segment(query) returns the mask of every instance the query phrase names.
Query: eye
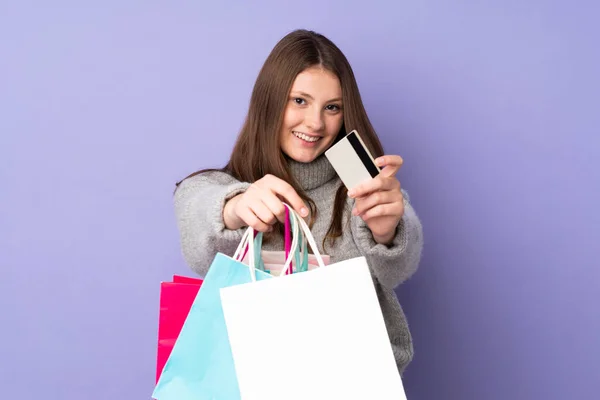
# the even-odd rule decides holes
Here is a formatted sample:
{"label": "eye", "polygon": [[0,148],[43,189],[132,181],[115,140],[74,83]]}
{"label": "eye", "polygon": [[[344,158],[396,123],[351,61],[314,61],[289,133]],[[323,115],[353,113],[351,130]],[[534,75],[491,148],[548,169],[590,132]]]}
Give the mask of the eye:
{"label": "eye", "polygon": [[335,104],[333,104],[326,106],[326,108],[329,111],[338,111],[342,108],[340,106]]}
{"label": "eye", "polygon": [[297,97],[295,98],[293,98],[293,100],[296,104],[301,105],[305,104],[305,100],[301,98]]}

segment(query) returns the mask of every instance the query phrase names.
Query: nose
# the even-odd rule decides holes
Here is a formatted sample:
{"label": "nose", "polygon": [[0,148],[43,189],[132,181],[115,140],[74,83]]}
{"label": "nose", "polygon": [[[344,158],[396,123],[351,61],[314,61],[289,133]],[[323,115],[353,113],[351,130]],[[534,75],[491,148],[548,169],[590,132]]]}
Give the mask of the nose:
{"label": "nose", "polygon": [[323,116],[320,109],[316,108],[308,110],[305,116],[305,124],[310,131],[318,132],[324,128],[324,123]]}

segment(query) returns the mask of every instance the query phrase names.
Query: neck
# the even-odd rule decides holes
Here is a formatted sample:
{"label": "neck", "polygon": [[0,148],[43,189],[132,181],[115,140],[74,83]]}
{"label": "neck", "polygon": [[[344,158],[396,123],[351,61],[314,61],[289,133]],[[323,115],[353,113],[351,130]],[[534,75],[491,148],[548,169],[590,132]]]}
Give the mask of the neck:
{"label": "neck", "polygon": [[303,190],[308,191],[323,185],[336,177],[336,173],[326,157],[322,154],[310,163],[302,163],[286,157],[291,173]]}

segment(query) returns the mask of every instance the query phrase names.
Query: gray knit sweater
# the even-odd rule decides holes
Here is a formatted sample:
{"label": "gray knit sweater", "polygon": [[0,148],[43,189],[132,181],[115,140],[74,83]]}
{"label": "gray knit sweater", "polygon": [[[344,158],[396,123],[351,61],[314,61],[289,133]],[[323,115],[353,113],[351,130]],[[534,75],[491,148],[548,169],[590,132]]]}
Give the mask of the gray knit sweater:
{"label": "gray knit sweater", "polygon": [[[354,200],[348,197],[345,221],[350,221],[344,226],[343,235],[333,245],[328,243],[324,252],[321,244],[329,226],[335,195],[341,181],[325,157],[321,156],[309,164],[302,164],[291,160],[290,165],[293,175],[318,207],[317,218],[311,231],[321,252],[330,256],[330,263],[361,256],[365,256],[369,264],[398,368],[401,373],[412,359],[413,351],[412,339],[405,316],[394,292],[394,288],[409,278],[416,270],[420,260],[423,243],[421,223],[410,203],[405,191],[405,213],[398,227],[393,244],[386,246],[375,242],[367,226],[362,219],[351,214]],[[250,183],[240,182],[222,172],[211,171],[187,179],[182,182],[175,194],[174,202],[183,255],[190,268],[202,277],[206,274],[217,252],[233,255],[246,229],[232,230],[225,228],[222,214],[225,201],[247,189]],[[263,244],[263,250],[284,250],[283,238],[278,237]]]}

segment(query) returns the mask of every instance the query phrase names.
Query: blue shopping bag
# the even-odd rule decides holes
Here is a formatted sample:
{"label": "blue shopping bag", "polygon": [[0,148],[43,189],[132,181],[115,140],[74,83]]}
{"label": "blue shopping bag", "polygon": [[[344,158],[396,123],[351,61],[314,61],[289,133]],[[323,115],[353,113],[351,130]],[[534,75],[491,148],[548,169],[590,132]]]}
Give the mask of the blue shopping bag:
{"label": "blue shopping bag", "polygon": [[[275,277],[270,273],[260,269],[262,265],[261,258],[262,234],[249,227],[245,233],[233,257],[221,253],[217,253],[196,296],[181,330],[153,392],[152,397],[157,400],[240,400],[240,392],[221,302],[220,291],[224,288]],[[293,259],[299,268],[306,269],[308,255],[304,253],[304,259],[300,260],[299,255],[302,237],[300,229],[294,218],[290,218],[292,224],[286,224],[286,230],[291,229],[293,238],[285,264],[280,273],[284,274]],[[242,261],[248,251],[248,265]]]}
{"label": "blue shopping bag", "polygon": [[[250,268],[245,264],[219,252],[215,258],[193,303],[185,322],[154,390],[152,397],[157,400],[205,400],[212,399],[227,400],[240,399],[240,394],[220,298],[220,289],[232,286],[252,282]],[[260,270],[254,270],[256,280],[268,279],[274,276]]]}

